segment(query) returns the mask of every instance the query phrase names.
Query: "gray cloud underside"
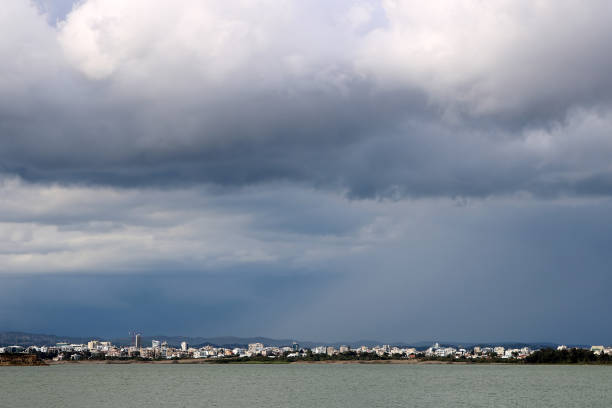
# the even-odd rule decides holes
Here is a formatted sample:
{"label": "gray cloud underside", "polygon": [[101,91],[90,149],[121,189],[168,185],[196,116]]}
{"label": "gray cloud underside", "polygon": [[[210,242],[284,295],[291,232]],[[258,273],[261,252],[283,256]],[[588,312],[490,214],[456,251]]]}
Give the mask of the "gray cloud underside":
{"label": "gray cloud underside", "polygon": [[[6,75],[19,71],[20,87],[6,81],[0,107],[0,162],[2,170],[35,181],[81,182],[121,186],[145,186],[210,183],[222,186],[240,186],[284,180],[343,191],[354,197],[484,196],[528,192],[537,196],[610,195],[612,178],[608,163],[612,148],[609,136],[612,125],[612,58],[607,50],[610,12],[607,2],[571,3],[543,10],[527,8],[498,11],[509,13],[506,23],[512,35],[497,34],[491,39],[470,36],[475,43],[456,44],[453,36],[465,28],[459,21],[439,29],[441,48],[455,47],[439,65],[433,65],[438,53],[427,54],[419,41],[431,34],[431,27],[406,22],[403,12],[413,11],[411,1],[399,6],[369,4],[370,22],[358,30],[340,18],[358,3],[336,2],[333,11],[299,23],[295,14],[303,7],[292,3],[287,15],[270,17],[269,27],[258,27],[249,12],[236,16],[246,33],[227,32],[212,57],[208,38],[193,49],[197,37],[179,37],[176,26],[180,18],[171,13],[161,32],[137,31],[119,23],[105,27],[87,25],[88,3],[76,9],[56,28],[32,10],[25,12],[36,30],[14,29],[12,40],[30,45],[8,49]],[[214,11],[220,21],[232,14],[225,8],[184,1],[175,6],[176,11]],[[91,1],[99,15],[123,12],[147,28],[157,16],[137,17],[117,6]],[[115,34],[103,43],[81,45],[79,37],[98,31],[99,36]],[[483,23],[473,29],[487,31],[495,14],[482,13]],[[423,24],[438,24],[423,6]],[[256,30],[265,31],[263,43],[253,43]],[[304,36],[300,30],[315,30],[319,35]],[[581,19],[569,20],[578,9]],[[288,38],[288,24],[296,25]]]}
{"label": "gray cloud underside", "polygon": [[[426,200],[374,203],[362,199],[349,205],[340,197],[285,187],[211,197],[193,189],[174,193],[174,201],[156,191],[117,194],[110,190],[64,190],[58,203],[51,200],[40,210],[40,199],[54,194],[15,183],[11,196],[23,204],[18,209],[3,203],[0,222],[1,261],[0,320],[4,328],[109,335],[121,334],[135,324],[148,333],[164,331],[188,334],[262,334],[327,339],[374,337],[389,341],[450,338],[468,341],[521,339],[527,341],[598,342],[610,335],[609,327],[600,323],[599,312],[611,307],[607,289],[611,283],[609,245],[612,233],[602,219],[606,219],[612,207],[610,200],[525,202],[513,200],[458,204],[442,200]],[[64,318],[72,309],[73,319]]]}

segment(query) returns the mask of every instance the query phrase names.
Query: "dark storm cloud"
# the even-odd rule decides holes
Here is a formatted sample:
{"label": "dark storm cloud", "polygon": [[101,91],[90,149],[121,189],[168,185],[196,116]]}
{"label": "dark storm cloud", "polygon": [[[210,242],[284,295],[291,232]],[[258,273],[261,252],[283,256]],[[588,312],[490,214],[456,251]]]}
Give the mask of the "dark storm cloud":
{"label": "dark storm cloud", "polygon": [[[592,316],[610,307],[610,299],[604,294],[612,281],[609,271],[611,263],[605,244],[612,238],[610,231],[601,221],[610,212],[610,202],[594,204],[540,204],[520,205],[497,203],[454,208],[442,207],[432,210],[435,204],[428,204],[425,213],[417,208],[404,212],[406,218],[419,219],[409,224],[411,232],[402,239],[379,246],[374,254],[356,255],[341,261],[343,269],[362,272],[328,287],[326,291],[318,295],[312,306],[303,312],[289,330],[296,333],[302,327],[324,333],[337,333],[336,321],[356,322],[343,327],[343,338],[376,337],[377,333],[391,333],[391,340],[409,339],[413,341],[439,339],[466,341],[473,339],[488,339],[495,342],[518,338],[531,341],[594,342],[599,338],[606,342],[610,332]],[[331,312],[335,319],[317,320],[316,316]]]}
{"label": "dark storm cloud", "polygon": [[111,335],[135,328],[178,334],[256,335],[349,340],[366,337],[384,340],[515,340],[601,342],[612,334],[600,321],[597,311],[609,309],[610,234],[604,221],[610,213],[612,138],[612,53],[608,52],[612,11],[608,1],[492,1],[475,5],[470,1],[278,1],[156,0],[85,0],[68,14],[68,2],[5,0],[0,18],[0,230],[0,329]]}
{"label": "dark storm cloud", "polygon": [[[608,36],[607,3],[594,2],[587,5],[570,3],[543,10],[526,6],[499,10],[509,16],[492,38],[470,37],[475,43],[459,44],[453,35],[465,27],[458,21],[440,28],[435,6],[418,8],[406,0],[393,7],[387,4],[338,2],[328,14],[312,13],[310,20],[299,19],[300,5],[258,5],[269,11],[283,12],[261,23],[254,21],[254,8],[238,11],[218,5],[184,1],[174,6],[158,31],[149,31],[167,4],[142,16],[113,2],[85,2],[55,29],[30,11],[30,22],[38,31],[14,27],[13,39],[43,48],[47,56],[20,49],[24,62],[46,62],[21,75],[27,87],[10,87],[13,96],[0,102],[1,158],[2,171],[37,181],[81,182],[121,186],[170,186],[209,183],[225,186],[239,186],[283,180],[344,191],[355,197],[394,196],[484,196],[525,191],[536,195],[581,194],[610,195],[605,157],[591,160],[593,150],[611,154],[612,144],[600,135],[611,130],[612,85],[608,73],[612,67],[610,53],[603,52]],[[193,34],[177,30],[181,15],[201,11],[208,37],[198,42],[196,19]],[[453,50],[443,62],[434,66],[436,54],[424,52],[421,43],[436,34],[444,46]],[[497,15],[489,10],[478,16],[485,22],[473,27],[474,35],[491,29],[487,24]],[[125,17],[103,26],[89,23],[107,14]],[[529,143],[534,132],[547,139],[545,148]],[[482,62],[469,60],[477,46],[485,55]],[[141,27],[140,31],[123,24],[131,19]],[[567,21],[575,10],[583,12],[578,20]],[[404,20],[417,9],[417,22]],[[254,41],[254,32],[263,32],[263,41]],[[239,27],[226,30],[229,17]],[[18,67],[10,64],[4,70],[12,74]],[[299,31],[309,29],[314,33],[307,38]],[[295,26],[288,38],[288,24]]]}
{"label": "dark storm cloud", "polygon": [[607,290],[612,282],[608,244],[612,238],[610,229],[600,222],[610,211],[610,200],[597,203],[536,203],[517,205],[511,202],[461,207],[437,203],[422,203],[408,206],[398,202],[385,213],[397,216],[393,224],[400,227],[401,239],[387,240],[369,251],[338,255],[315,270],[279,264],[237,266],[209,272],[161,269],[143,274],[75,273],[52,275],[4,275],[0,289],[0,320],[6,329],[49,331],[63,334],[117,336],[137,327],[149,334],[226,335],[264,335],[328,341],[373,338],[382,341],[416,341],[442,339],[458,341],[550,341],[584,343],[605,343],[611,334],[609,327],[601,322],[601,314],[612,306]]}
{"label": "dark storm cloud", "polygon": [[[125,337],[130,330],[138,329],[150,335],[163,334],[160,330],[166,330],[170,333],[225,335],[229,332],[245,336],[262,329],[262,322],[273,318],[287,318],[314,293],[321,289],[321,282],[298,273],[277,275],[270,271],[255,271],[251,269],[248,273],[244,271],[227,271],[222,279],[215,275],[180,273],[169,277],[168,273],[148,275],[68,275],[38,277],[26,276],[16,276],[4,277],[0,293],[0,308],[4,311],[12,309],[12,313],[0,312],[0,319],[3,328],[11,327],[17,330],[29,330],[34,327],[41,331],[62,333],[66,335],[91,335],[113,337]],[[325,283],[334,282],[334,276],[327,276]]]}

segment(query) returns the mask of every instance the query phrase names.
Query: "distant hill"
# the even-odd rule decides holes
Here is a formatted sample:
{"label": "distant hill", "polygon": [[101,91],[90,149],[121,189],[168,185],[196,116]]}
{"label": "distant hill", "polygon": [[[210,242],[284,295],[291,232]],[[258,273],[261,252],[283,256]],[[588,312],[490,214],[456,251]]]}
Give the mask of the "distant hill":
{"label": "distant hill", "polygon": [[[178,347],[183,341],[187,342],[190,346],[199,347],[207,345],[229,347],[245,347],[251,343],[262,343],[266,346],[291,346],[295,340],[300,346],[309,348],[321,345],[337,347],[341,345],[348,345],[352,347],[362,346],[360,345],[372,346],[383,343],[372,340],[365,340],[354,342],[323,342],[303,341],[291,339],[275,339],[264,337],[246,337],[246,338],[231,336],[219,337],[201,337],[179,336],[156,335],[154,336],[141,336],[142,345],[150,345],[152,340],[166,341],[171,346]],[[85,343],[92,339],[105,340],[104,338],[96,337],[81,337],[61,336],[45,334],[37,334],[18,332],[0,332],[0,346],[15,345],[29,346],[30,345],[53,345],[59,342],[78,343]],[[110,340],[113,344],[120,345],[133,345],[133,338],[127,337],[122,338],[111,338]]]}
{"label": "distant hill", "polygon": [[[169,345],[177,347],[180,346],[181,342],[185,341],[191,346],[202,346],[207,345],[231,347],[245,347],[250,343],[260,342],[267,346],[290,346],[294,340],[288,339],[274,339],[263,337],[258,337],[244,338],[228,336],[229,337],[215,337],[207,338],[203,337],[173,336],[159,335],[157,336],[142,336],[141,340],[143,345],[150,345],[152,340],[166,341]],[[36,334],[20,332],[0,332],[0,346],[17,345],[25,346],[34,345],[54,345],[59,342],[75,343],[79,344],[86,343],[92,339],[101,340],[107,340],[96,336],[86,337],[61,336],[46,334]],[[134,338],[126,337],[124,338],[115,338],[109,339],[113,344],[122,345],[132,345]]]}
{"label": "distant hill", "polygon": [[45,334],[37,334],[18,332],[0,332],[0,346],[19,345],[25,346],[36,345],[53,345],[59,342],[76,343],[78,344],[83,343],[95,338],[96,337],[87,338],[64,336],[60,336]]}
{"label": "distant hill", "polygon": [[[243,338],[230,336],[224,337],[213,337],[209,338],[201,337],[177,336],[172,336],[158,335],[156,336],[142,336],[142,344],[150,345],[152,340],[166,341],[170,345],[176,347],[180,346],[181,342],[186,341],[190,346],[199,347],[207,345],[229,347],[245,347],[250,343],[262,343],[267,346],[290,346],[294,340],[286,339],[274,339],[262,337],[257,337]],[[124,345],[129,345],[133,343],[133,338],[119,338],[110,340],[115,344]]]}

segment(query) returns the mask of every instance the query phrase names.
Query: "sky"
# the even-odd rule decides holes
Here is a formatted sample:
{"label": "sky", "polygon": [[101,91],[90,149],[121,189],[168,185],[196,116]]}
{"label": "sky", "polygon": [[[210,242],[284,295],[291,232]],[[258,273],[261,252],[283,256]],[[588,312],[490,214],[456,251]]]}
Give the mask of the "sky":
{"label": "sky", "polygon": [[612,328],[605,319],[612,305],[612,91],[612,2],[601,0],[454,0],[329,0],[325,1],[271,0],[4,0],[0,17],[0,330],[70,335],[123,336],[135,329],[148,335],[261,336],[317,341],[507,341],[612,344]]}

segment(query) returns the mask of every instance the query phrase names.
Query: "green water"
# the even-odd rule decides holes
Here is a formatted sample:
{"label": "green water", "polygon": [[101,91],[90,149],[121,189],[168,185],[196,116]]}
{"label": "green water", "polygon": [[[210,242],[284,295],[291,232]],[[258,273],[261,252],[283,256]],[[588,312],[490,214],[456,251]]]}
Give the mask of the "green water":
{"label": "green water", "polygon": [[87,407],[291,407],[499,407],[612,407],[612,367],[594,366],[401,365],[94,365],[75,364],[44,367],[0,367],[0,407],[82,408]]}

